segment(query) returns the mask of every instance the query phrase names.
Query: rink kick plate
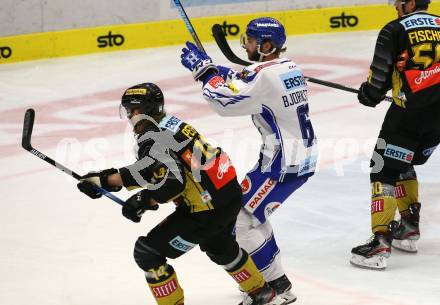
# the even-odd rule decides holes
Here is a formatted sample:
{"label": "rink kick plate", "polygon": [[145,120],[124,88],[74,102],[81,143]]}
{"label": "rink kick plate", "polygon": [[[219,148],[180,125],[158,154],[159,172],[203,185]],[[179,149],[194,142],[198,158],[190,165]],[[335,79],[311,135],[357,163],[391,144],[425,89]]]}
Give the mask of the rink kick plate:
{"label": "rink kick plate", "polygon": [[[191,38],[181,19],[145,23],[107,26],[60,31],[0,37],[0,64],[48,58],[70,56],[94,53],[147,48],[171,45],[182,45]],[[354,6],[272,12],[210,17],[191,18],[191,22],[202,42],[213,41],[211,29],[215,23],[234,27],[234,33],[228,33],[228,39],[238,39],[249,20],[263,15],[277,18],[284,24],[288,35],[328,33],[378,29],[397,16],[393,5],[383,5]],[[430,4],[430,11],[434,12],[440,10],[440,2]]]}

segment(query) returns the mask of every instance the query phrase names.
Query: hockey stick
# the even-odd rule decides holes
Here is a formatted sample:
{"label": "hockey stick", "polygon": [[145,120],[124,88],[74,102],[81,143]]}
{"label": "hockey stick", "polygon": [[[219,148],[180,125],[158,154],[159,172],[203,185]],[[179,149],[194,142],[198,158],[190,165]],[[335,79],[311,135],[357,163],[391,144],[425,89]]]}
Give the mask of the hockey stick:
{"label": "hockey stick", "polygon": [[197,35],[194,28],[191,23],[189,18],[184,9],[180,1],[181,0],[174,0],[174,2],[186,26],[195,43],[196,43],[197,47],[205,53],[207,53],[206,52],[203,47],[200,40]]}
{"label": "hockey stick", "polygon": [[217,44],[224,55],[227,59],[233,63],[245,66],[248,66],[252,64],[252,63],[244,60],[240,58],[235,54],[234,53],[230,47],[227,41],[221,25],[219,24],[214,24],[212,27],[212,33]]}
{"label": "hockey stick", "polygon": [[[212,33],[218,46],[226,58],[233,63],[246,66],[253,64],[238,57],[232,50],[229,45],[227,41],[221,25],[219,24],[214,24],[212,28]],[[358,94],[359,90],[339,84],[331,82],[318,79],[312,77],[304,76],[307,81],[321,85],[341,90],[349,92]],[[393,102],[393,98],[386,96],[385,100]]]}
{"label": "hockey stick", "polygon": [[[24,120],[22,138],[22,147],[29,152],[44,161],[48,163],[69,175],[77,180],[81,180],[82,177],[80,175],[61,164],[32,147],[31,140],[33,128],[35,117],[35,113],[34,109],[27,109],[25,113]],[[121,205],[124,205],[125,202],[116,196],[104,189],[100,187],[96,186],[97,190],[102,194],[112,200]]]}

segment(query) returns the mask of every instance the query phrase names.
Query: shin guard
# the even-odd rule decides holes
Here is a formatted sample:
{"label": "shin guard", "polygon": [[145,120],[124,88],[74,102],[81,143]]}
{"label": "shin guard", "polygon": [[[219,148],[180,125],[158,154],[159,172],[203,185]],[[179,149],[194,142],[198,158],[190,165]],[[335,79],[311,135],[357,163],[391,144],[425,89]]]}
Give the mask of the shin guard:
{"label": "shin guard", "polygon": [[372,233],[381,232],[388,232],[388,226],[394,219],[395,213],[397,209],[397,204],[396,200],[394,196],[394,186],[392,185],[376,181],[377,182],[372,182],[372,191],[371,214]]}
{"label": "shin guard", "polygon": [[184,295],[183,290],[180,286],[178,281],[177,276],[172,266],[167,264],[164,264],[157,268],[150,269],[146,274],[146,278],[149,286],[158,305],[184,305]]}
{"label": "shin guard", "polygon": [[418,202],[418,182],[415,178],[411,180],[405,180],[397,182],[395,190],[395,197],[397,201],[397,205],[400,213],[402,217],[407,217],[409,214],[409,206],[413,203]]}
{"label": "shin guard", "polygon": [[226,270],[239,285],[241,289],[248,294],[256,290],[261,288],[265,285],[265,281],[255,265],[251,257],[243,250],[241,250],[239,256],[233,266],[224,266]]}

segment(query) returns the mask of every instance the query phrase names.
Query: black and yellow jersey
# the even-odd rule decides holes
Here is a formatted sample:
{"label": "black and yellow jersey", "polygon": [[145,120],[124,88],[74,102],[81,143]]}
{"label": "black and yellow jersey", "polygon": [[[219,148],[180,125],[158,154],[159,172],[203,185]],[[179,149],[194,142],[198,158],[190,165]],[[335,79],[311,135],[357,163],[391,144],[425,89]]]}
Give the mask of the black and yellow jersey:
{"label": "black and yellow jersey", "polygon": [[228,197],[231,192],[240,192],[240,187],[237,181],[235,169],[226,153],[219,147],[213,147],[190,125],[173,116],[166,116],[157,124],[151,124],[142,134],[138,135],[138,144],[137,161],[133,164],[119,169],[125,188],[130,189],[142,187],[151,190],[151,197],[161,203],[172,201],[179,204],[185,204],[191,213],[194,213],[216,209],[222,205],[222,198]]}
{"label": "black and yellow jersey", "polygon": [[392,88],[394,103],[404,108],[421,108],[436,102],[440,103],[440,17],[423,11],[416,11],[393,21],[384,26],[380,32],[376,44],[374,57],[370,69],[367,90],[368,95],[376,99],[383,97],[388,90]]}

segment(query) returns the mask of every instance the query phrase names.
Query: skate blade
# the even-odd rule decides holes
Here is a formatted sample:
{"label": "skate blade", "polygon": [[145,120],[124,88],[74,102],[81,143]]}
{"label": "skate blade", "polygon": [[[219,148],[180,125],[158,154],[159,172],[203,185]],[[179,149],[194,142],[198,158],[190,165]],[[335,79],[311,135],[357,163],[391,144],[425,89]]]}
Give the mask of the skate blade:
{"label": "skate blade", "polygon": [[[266,304],[269,305],[285,305],[290,303],[286,303],[286,300],[277,295],[277,296],[268,303]],[[296,298],[295,299],[296,301]]]}
{"label": "skate blade", "polygon": [[362,256],[354,254],[350,260],[350,263],[355,266],[361,268],[373,270],[382,270],[386,269],[387,265],[386,262],[386,258],[382,256],[374,256],[370,258],[366,258]]}
{"label": "skate blade", "polygon": [[[276,297],[267,303],[264,303],[264,305],[285,305],[290,303],[286,303],[286,302],[287,301],[282,298],[278,296],[276,296]],[[239,305],[243,305],[244,303],[245,302],[240,302]],[[296,298],[295,299],[296,301]]]}
{"label": "skate blade", "polygon": [[394,239],[392,242],[392,247],[398,250],[409,253],[418,253],[417,240],[411,240],[407,239],[403,240],[398,240]]}
{"label": "skate blade", "polygon": [[284,303],[285,305],[293,303],[297,300],[297,296],[295,295],[289,290],[289,291],[279,294],[277,295],[284,300]]}

